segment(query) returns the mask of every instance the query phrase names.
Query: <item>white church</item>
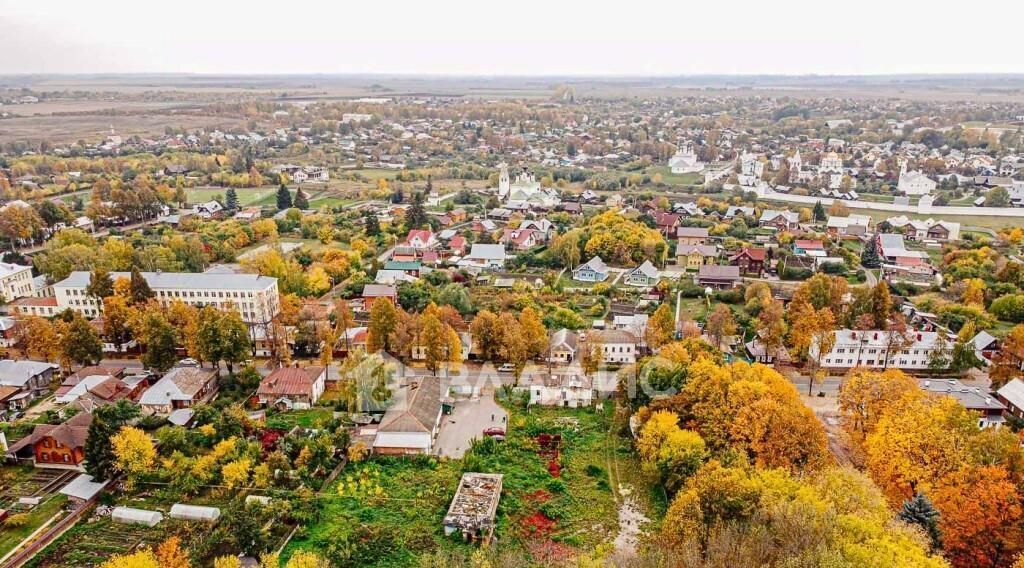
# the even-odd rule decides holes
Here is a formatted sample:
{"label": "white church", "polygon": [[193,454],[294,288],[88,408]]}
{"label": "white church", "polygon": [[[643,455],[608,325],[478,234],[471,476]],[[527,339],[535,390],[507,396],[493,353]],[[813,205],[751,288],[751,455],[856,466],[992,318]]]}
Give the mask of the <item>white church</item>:
{"label": "white church", "polygon": [[929,195],[936,189],[937,183],[919,171],[907,171],[906,163],[904,160],[901,164],[900,175],[897,188],[898,191],[908,196],[915,195]]}
{"label": "white church", "polygon": [[524,169],[513,182],[510,178],[507,164],[501,162],[499,169],[498,197],[501,201],[514,206],[521,206],[525,208],[551,208],[561,202],[556,192],[550,188],[543,188],[540,183],[531,172]]}
{"label": "white church", "polygon": [[682,143],[676,153],[670,159],[668,163],[671,173],[676,174],[695,173],[703,171],[705,164],[699,160],[693,146],[692,141],[687,141]]}

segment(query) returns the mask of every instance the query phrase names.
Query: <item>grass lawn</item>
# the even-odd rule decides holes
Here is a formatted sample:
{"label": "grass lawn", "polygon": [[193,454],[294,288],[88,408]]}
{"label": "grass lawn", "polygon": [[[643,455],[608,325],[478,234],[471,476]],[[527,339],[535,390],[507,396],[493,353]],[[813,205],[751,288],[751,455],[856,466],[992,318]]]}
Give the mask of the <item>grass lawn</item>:
{"label": "grass lawn", "polygon": [[329,196],[323,196],[311,199],[310,200],[310,206],[314,208],[346,206],[356,202],[355,200]]}
{"label": "grass lawn", "polygon": [[704,175],[700,173],[673,174],[667,166],[659,166],[657,167],[650,167],[645,169],[644,173],[653,177],[656,174],[660,174],[664,183],[676,185],[687,185],[692,186],[704,184]]}
{"label": "grass lawn", "polygon": [[307,410],[297,410],[279,413],[268,416],[268,422],[275,426],[279,425],[287,425],[289,428],[296,425],[305,428],[311,428],[318,427],[332,419],[333,415],[333,409],[326,407],[314,407]]}
{"label": "grass lawn", "polygon": [[[12,528],[5,524],[4,528],[0,533],[0,556],[5,555],[60,510],[67,500],[67,496],[56,494],[31,511],[27,513],[27,521],[23,526]],[[12,511],[12,515],[17,513]]]}
{"label": "grass lawn", "polygon": [[[240,206],[247,206],[261,204],[265,201],[269,204],[275,204],[277,187],[271,186],[265,186],[260,188],[236,188],[236,192]],[[227,188],[197,188],[187,190],[188,203],[199,203],[209,201],[218,196],[224,197]]]}
{"label": "grass lawn", "polygon": [[709,312],[706,300],[703,298],[681,298],[681,309],[680,316],[682,320],[691,320],[695,321],[704,319]]}
{"label": "grass lawn", "polygon": [[[617,507],[612,488],[618,484],[629,484],[642,510],[656,517],[664,507],[652,480],[643,474],[627,439],[612,432],[613,412],[607,401],[603,411],[584,409],[512,409],[507,440],[503,443],[491,441],[477,445],[461,460],[442,460],[435,458],[377,458],[350,466],[324,494],[324,507],[319,522],[297,535],[284,550],[286,559],[297,550],[310,549],[331,557],[332,565],[390,567],[418,565],[438,552],[468,556],[477,547],[444,535],[442,521],[463,472],[503,473],[503,494],[497,513],[496,539],[491,546],[522,558],[531,558],[536,565],[554,565],[559,560],[612,540],[618,532]],[[536,437],[542,433],[562,435],[561,453],[551,466],[552,455],[542,456]]]}

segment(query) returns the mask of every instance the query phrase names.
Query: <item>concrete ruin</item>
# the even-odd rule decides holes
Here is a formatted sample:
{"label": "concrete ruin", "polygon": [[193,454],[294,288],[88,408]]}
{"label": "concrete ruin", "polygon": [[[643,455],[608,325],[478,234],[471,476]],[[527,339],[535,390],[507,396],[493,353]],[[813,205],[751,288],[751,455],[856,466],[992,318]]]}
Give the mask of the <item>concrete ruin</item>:
{"label": "concrete ruin", "polygon": [[489,543],[493,535],[496,513],[501,494],[503,474],[465,473],[462,477],[457,491],[444,519],[444,528],[446,536],[460,531],[466,540],[481,540],[485,545]]}

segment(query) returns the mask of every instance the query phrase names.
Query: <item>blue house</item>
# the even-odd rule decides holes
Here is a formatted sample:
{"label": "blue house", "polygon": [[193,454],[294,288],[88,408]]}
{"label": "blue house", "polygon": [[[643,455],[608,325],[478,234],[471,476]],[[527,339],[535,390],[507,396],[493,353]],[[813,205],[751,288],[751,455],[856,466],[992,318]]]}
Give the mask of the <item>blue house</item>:
{"label": "blue house", "polygon": [[599,256],[595,256],[586,263],[579,266],[573,270],[573,280],[585,282],[602,282],[607,279],[609,273],[608,268],[604,262]]}

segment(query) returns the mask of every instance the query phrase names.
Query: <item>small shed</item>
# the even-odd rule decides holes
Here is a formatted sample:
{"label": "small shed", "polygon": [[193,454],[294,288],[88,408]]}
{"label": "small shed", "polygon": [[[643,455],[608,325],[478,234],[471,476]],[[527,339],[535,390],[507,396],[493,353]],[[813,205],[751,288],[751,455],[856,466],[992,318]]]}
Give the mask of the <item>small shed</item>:
{"label": "small shed", "polygon": [[169,514],[171,518],[183,520],[212,522],[218,519],[220,515],[220,509],[215,507],[197,506],[177,503],[172,506]]}
{"label": "small shed", "polygon": [[90,500],[106,487],[107,483],[94,481],[92,476],[85,474],[80,474],[67,485],[58,492],[65,495],[73,502],[78,503],[83,503]]}
{"label": "small shed", "polygon": [[111,517],[114,522],[126,524],[139,524],[151,527],[155,526],[163,520],[163,516],[160,512],[126,507],[115,507],[111,513]]}

